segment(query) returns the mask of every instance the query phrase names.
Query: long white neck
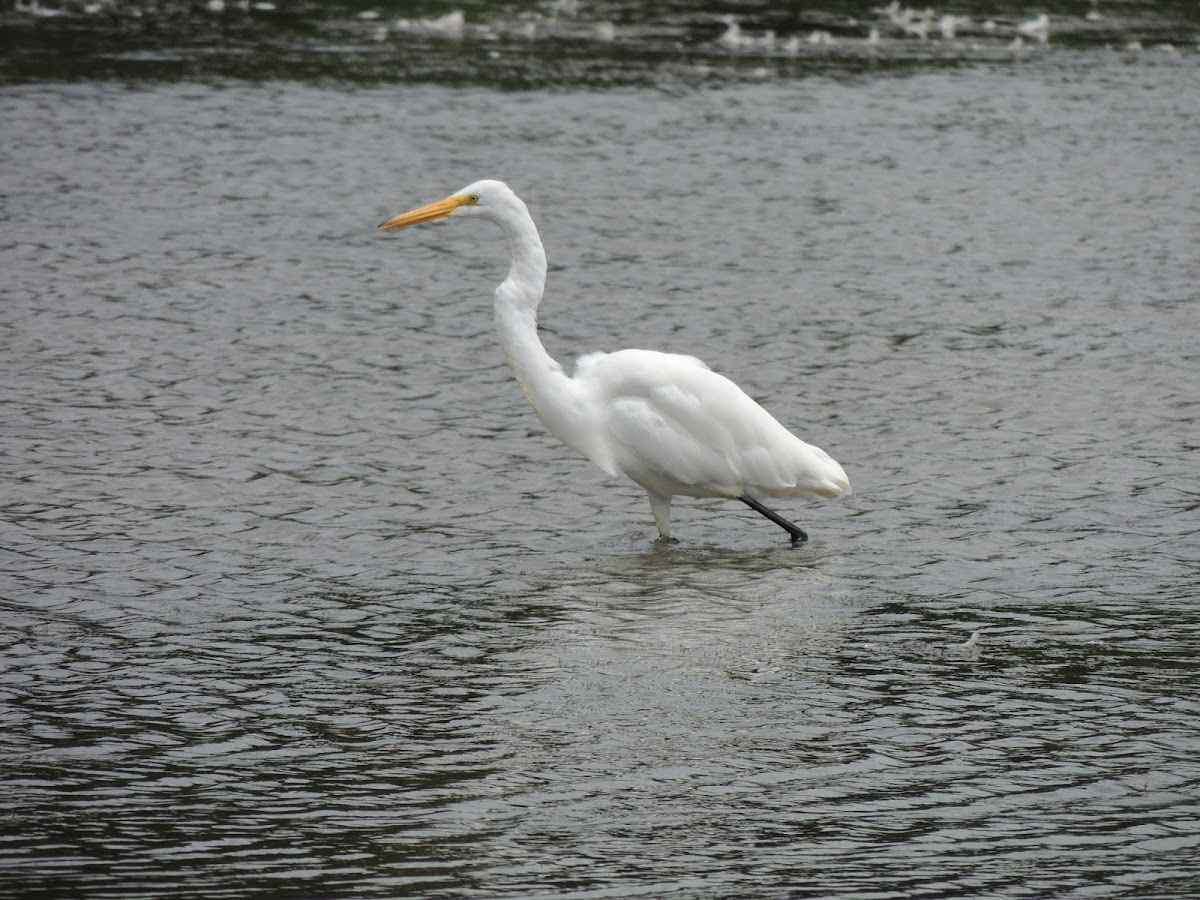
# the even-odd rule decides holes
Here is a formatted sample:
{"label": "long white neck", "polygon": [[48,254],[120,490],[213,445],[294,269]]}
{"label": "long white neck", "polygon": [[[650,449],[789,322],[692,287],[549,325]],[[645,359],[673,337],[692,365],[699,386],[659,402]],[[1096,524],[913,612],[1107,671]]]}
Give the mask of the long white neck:
{"label": "long white neck", "polygon": [[536,228],[524,204],[518,201],[506,210],[504,215],[493,220],[503,229],[509,244],[511,263],[507,278],[495,289],[494,312],[499,339],[507,361],[535,411],[550,430],[569,445],[579,449],[571,438],[577,430],[578,405],[575,401],[576,385],[544,348],[537,333],[537,309],[543,293],[547,267],[544,249]]}

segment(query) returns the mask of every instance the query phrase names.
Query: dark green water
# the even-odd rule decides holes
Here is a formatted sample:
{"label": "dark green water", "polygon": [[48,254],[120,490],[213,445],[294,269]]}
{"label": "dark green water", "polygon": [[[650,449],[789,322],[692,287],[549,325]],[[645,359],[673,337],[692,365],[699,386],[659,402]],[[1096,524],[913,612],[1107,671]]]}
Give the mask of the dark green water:
{"label": "dark green water", "polygon": [[[1010,49],[1016,27],[1042,10],[963,7],[965,38],[905,36],[869,10],[829,5],[794,15],[738,6],[744,45],[732,45],[723,7],[464,7],[462,36],[441,7],[224,7],[76,7],[57,17],[6,7],[0,103],[0,272],[0,897],[1185,897],[1200,894],[1200,521],[1198,502],[1200,87],[1193,7],[1052,5],[1049,41]],[[577,460],[542,429],[505,367],[491,329],[490,290],[504,272],[503,238],[488,225],[449,223],[381,235],[378,221],[483,177],[504,177],[530,204],[551,258],[543,337],[557,358],[632,345],[697,354],[846,466],[856,493],[839,504],[784,504],[813,539],[800,549],[738,503],[678,501],[675,545],[658,545],[643,493]]]}
{"label": "dark green water", "polygon": [[[506,88],[653,86],[675,88],[748,77],[872,73],[1008,59],[1040,49],[1158,48],[1163,53],[1193,53],[1200,33],[1200,12],[1192,1],[1150,2],[960,3],[943,8],[834,3],[777,6],[759,3],[681,3],[645,4],[569,0],[535,3],[388,3],[282,2],[278,0],[161,0],[17,0],[0,12],[0,78],[11,81],[120,79],[124,80],[179,81],[220,79],[333,81],[358,84],[426,82]],[[1049,17],[1045,32],[1031,26],[1042,13]]]}

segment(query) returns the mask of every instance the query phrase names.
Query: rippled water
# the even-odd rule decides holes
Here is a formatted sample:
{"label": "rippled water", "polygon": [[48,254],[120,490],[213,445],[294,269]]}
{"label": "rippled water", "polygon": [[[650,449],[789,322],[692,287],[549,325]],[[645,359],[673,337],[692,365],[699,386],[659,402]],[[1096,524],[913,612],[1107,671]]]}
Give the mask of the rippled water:
{"label": "rippled water", "polygon": [[0,81],[107,79],[205,80],[217,78],[333,80],[343,83],[429,82],[514,88],[645,86],[659,88],[721,83],[730,78],[908,70],[1037,56],[1049,50],[1090,48],[1176,57],[1194,55],[1200,42],[1200,9],[1193,0],[1052,0],[1034,5],[970,0],[934,5],[830,0],[801,4],[775,4],[752,0],[649,4],[614,0],[544,0],[518,3],[475,0],[460,3],[353,0],[16,0],[0,9]]}
{"label": "rippled water", "polygon": [[[0,90],[3,139],[0,569],[0,896],[1181,897],[1200,893],[1200,521],[1197,486],[1200,80],[1194,52],[1053,48],[1020,57],[823,77],[742,67],[713,83],[597,91],[226,80],[55,81],[22,77]],[[783,504],[813,539],[801,548],[738,503],[679,500],[674,545],[658,545],[644,494],[577,461],[542,429],[506,369],[492,334],[489,291],[504,269],[502,238],[489,225],[453,223],[380,235],[378,221],[483,176],[505,177],[531,204],[552,261],[542,326],[555,355],[642,345],[698,354],[846,466],[856,493],[839,504]]]}

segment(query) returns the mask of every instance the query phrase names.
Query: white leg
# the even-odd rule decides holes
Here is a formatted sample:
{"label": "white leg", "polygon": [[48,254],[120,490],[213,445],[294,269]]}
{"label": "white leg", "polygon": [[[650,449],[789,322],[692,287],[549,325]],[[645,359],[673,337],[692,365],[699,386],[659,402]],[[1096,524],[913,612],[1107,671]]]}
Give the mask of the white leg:
{"label": "white leg", "polygon": [[648,493],[651,510],[661,538],[670,538],[671,497]]}

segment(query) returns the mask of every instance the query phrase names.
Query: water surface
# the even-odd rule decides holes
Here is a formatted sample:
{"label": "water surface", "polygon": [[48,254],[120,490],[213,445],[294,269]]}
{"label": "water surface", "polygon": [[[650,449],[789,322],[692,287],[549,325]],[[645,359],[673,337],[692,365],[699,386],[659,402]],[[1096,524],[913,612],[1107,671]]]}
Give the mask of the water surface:
{"label": "water surface", "polygon": [[[922,61],[870,73],[730,49],[726,74],[600,90],[593,85],[499,92],[487,84],[226,77],[18,77],[0,91],[3,300],[0,569],[0,895],[17,897],[256,896],[1183,897],[1200,891],[1200,734],[1197,471],[1200,82],[1193,49],[1051,46],[1016,57]],[[377,222],[484,176],[504,177],[530,202],[551,258],[543,337],[557,357],[637,345],[697,354],[846,466],[856,492],[842,503],[784,505],[813,538],[801,548],[738,503],[680,500],[673,544],[659,544],[641,491],[589,468],[545,433],[506,370],[492,333],[489,290],[504,271],[503,240],[489,225],[449,223],[381,235]]]}

